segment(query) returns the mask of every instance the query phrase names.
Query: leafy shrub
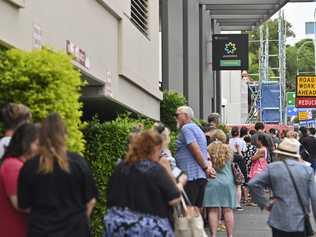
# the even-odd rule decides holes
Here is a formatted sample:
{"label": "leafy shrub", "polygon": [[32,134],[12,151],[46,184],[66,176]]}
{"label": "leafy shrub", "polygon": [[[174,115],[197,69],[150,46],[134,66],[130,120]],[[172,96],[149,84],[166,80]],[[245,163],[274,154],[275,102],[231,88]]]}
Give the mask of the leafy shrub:
{"label": "leafy shrub", "polygon": [[229,135],[230,131],[230,130],[225,124],[221,124],[217,127],[220,129],[227,135]]}
{"label": "leafy shrub", "polygon": [[171,131],[177,131],[176,122],[174,115],[176,111],[176,109],[180,106],[186,105],[187,101],[185,97],[178,93],[173,91],[165,91],[163,94],[163,101],[162,101],[160,106],[161,122],[163,122],[166,126],[170,128]]}
{"label": "leafy shrub", "polygon": [[68,144],[70,150],[81,152],[84,148],[84,142],[82,133],[80,129],[83,125],[80,119],[82,113],[81,111],[82,105],[79,101],[81,87],[83,83],[80,78],[80,73],[74,69],[69,56],[64,53],[58,52],[54,52],[48,49],[44,49],[31,52],[27,52],[16,49],[11,49],[6,51],[2,51],[0,55],[0,107],[9,102],[23,103],[31,109],[34,121],[37,122],[43,120],[51,111],[59,112],[65,121],[68,128]]}
{"label": "leafy shrub", "polygon": [[106,209],[106,196],[108,180],[118,160],[124,156],[127,150],[128,140],[127,141],[128,136],[134,127],[135,127],[139,124],[143,124],[146,129],[153,125],[153,121],[148,119],[134,119],[130,118],[126,115],[122,116],[113,121],[102,123],[96,118],[89,122],[84,131],[86,142],[85,158],[89,161],[92,170],[96,181],[99,193],[99,198],[92,217],[92,236],[101,237],[103,232],[103,219]]}

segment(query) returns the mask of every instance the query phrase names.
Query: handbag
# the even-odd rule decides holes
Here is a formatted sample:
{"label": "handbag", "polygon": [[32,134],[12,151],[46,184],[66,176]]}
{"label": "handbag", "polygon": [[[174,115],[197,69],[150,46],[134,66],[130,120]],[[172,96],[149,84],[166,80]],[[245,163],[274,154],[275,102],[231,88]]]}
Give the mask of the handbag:
{"label": "handbag", "polygon": [[232,171],[234,178],[235,184],[238,185],[242,185],[245,181],[244,175],[243,174],[239,166],[236,162],[232,162]]}
{"label": "handbag", "polygon": [[[178,207],[174,209],[174,217],[175,237],[207,237],[207,236],[204,229],[204,224],[203,219],[198,208],[197,207],[193,207],[187,195],[183,190],[182,192],[181,201]],[[189,206],[185,203],[188,202]]]}
{"label": "handbag", "polygon": [[313,236],[314,232],[312,228],[312,226],[310,220],[309,215],[305,207],[304,207],[302,199],[297,187],[295,180],[292,173],[289,168],[285,160],[283,160],[283,162],[285,165],[287,169],[293,184],[295,190],[298,198],[298,200],[303,210],[304,214],[304,230],[305,236]]}

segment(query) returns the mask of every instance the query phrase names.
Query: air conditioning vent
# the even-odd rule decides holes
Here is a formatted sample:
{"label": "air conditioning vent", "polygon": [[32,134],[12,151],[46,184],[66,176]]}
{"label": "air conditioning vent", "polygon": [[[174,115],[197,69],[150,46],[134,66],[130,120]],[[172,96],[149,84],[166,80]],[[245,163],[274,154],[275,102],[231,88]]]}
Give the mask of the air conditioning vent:
{"label": "air conditioning vent", "polygon": [[148,36],[148,0],[131,0],[131,21],[136,25],[139,30],[147,36]]}

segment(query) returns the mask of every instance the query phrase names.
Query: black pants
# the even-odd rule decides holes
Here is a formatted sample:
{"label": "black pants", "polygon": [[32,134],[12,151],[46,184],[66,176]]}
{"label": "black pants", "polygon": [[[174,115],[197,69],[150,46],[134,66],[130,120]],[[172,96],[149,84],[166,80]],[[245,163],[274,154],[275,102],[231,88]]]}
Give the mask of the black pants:
{"label": "black pants", "polygon": [[205,189],[205,187],[207,183],[207,179],[195,179],[197,180],[189,181],[188,181],[184,188],[185,191],[193,206],[202,207]]}
{"label": "black pants", "polygon": [[306,237],[304,232],[286,232],[276,229],[272,227],[272,237]]}

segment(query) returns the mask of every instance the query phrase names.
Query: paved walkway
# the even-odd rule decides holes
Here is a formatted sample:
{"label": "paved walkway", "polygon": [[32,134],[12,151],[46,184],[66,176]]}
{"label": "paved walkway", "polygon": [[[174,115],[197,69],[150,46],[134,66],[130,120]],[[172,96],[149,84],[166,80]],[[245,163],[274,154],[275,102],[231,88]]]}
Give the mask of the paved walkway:
{"label": "paved walkway", "polygon": [[[248,208],[241,212],[235,211],[235,224],[233,236],[236,237],[271,237],[272,235],[269,227],[268,227],[266,223],[268,215],[268,211],[262,211],[257,207],[248,207]],[[226,237],[226,232],[218,232],[216,237]],[[316,229],[314,224],[314,230]],[[311,218],[312,222],[314,221]]]}
{"label": "paved walkway", "polygon": [[[268,213],[264,211],[263,212],[257,207],[248,207],[250,208],[245,208],[245,210],[240,212],[241,211],[235,211],[235,220],[234,233],[234,237],[270,237],[271,235],[270,229],[267,225],[266,222]],[[222,237],[226,236],[226,233],[221,232],[221,233],[217,236]]]}

